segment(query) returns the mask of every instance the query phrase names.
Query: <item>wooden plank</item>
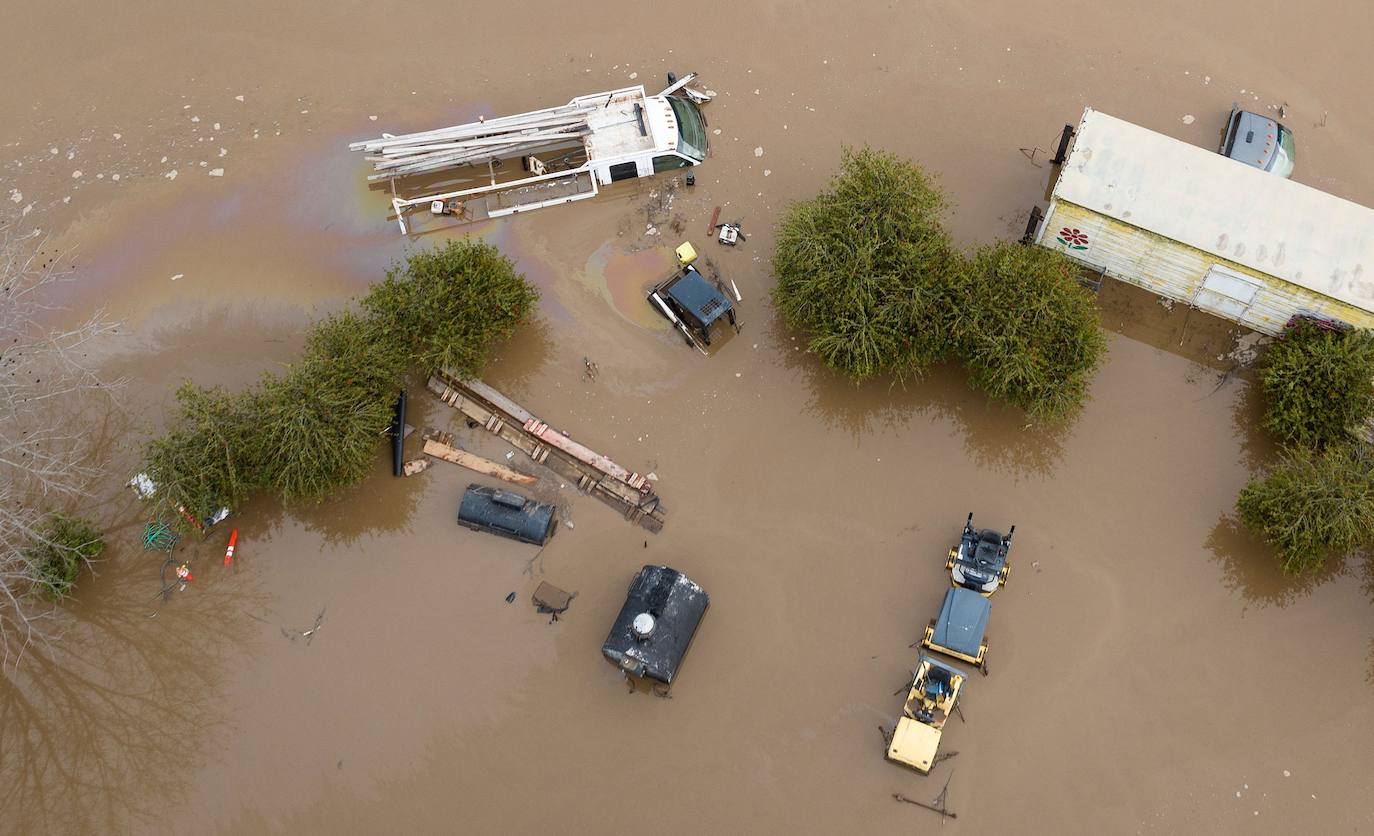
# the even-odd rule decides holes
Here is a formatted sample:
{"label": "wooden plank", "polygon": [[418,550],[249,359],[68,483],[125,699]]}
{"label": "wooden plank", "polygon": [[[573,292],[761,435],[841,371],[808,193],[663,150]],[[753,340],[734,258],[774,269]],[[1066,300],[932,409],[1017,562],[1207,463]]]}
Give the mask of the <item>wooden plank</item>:
{"label": "wooden plank", "polygon": [[525,431],[520,420],[495,406],[484,403],[480,397],[474,397],[455,382],[453,386],[439,375],[428,379],[427,387],[444,402],[528,455],[533,460],[566,478],[580,490],[617,510],[627,519],[654,533],[661,531],[667,510],[651,488],[638,491],[618,480],[607,478],[590,465],[549,446]]}
{"label": "wooden plank", "polygon": [[431,456],[510,483],[524,485],[532,485],[537,483],[537,477],[518,472],[492,461],[433,439],[425,441],[424,453]]}

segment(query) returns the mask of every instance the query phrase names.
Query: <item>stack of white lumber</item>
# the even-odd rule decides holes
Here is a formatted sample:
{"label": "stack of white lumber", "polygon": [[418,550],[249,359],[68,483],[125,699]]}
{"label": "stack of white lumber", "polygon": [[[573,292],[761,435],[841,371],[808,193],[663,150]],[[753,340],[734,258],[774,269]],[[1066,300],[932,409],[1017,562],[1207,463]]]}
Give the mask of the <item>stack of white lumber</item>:
{"label": "stack of white lumber", "polygon": [[435,172],[440,170],[530,154],[581,144],[583,137],[590,132],[587,115],[596,107],[568,105],[514,116],[496,118],[424,132],[396,136],[384,135],[380,138],[350,144],[350,150],[366,152],[368,160],[374,163],[376,173],[368,176],[370,181]]}

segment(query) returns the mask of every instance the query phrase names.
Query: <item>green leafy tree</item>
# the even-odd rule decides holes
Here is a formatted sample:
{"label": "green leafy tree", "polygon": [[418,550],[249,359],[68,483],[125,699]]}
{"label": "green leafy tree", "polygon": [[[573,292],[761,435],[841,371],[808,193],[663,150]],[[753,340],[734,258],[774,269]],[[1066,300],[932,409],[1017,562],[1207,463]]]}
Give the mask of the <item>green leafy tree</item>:
{"label": "green leafy tree", "polygon": [[258,442],[257,398],[255,393],[232,394],[220,387],[203,388],[185,382],[175,393],[178,412],[163,435],[151,441],[146,450],[146,471],[157,487],[154,499],[161,507],[162,515],[182,526],[185,521],[180,508],[196,520],[205,519],[222,507],[234,507],[262,484],[264,452]]}
{"label": "green leafy tree", "polygon": [[492,344],[509,336],[529,316],[538,297],[534,289],[494,247],[479,241],[463,240],[411,255],[360,301],[361,312],[344,311],[314,323],[307,335],[302,358],[283,373],[265,375],[255,388],[237,394],[185,384],[177,391],[178,414],[164,434],[147,447],[147,471],[157,486],[157,500],[167,506],[165,516],[186,526],[181,507],[194,519],[203,519],[224,506],[235,507],[256,490],[270,490],[287,500],[322,499],[337,489],[362,481],[372,466],[376,449],[392,419],[393,405],[408,367],[417,366],[426,372],[443,366],[470,377],[480,373]]}
{"label": "green leafy tree", "polygon": [[1060,253],[1043,248],[1004,242],[979,249],[954,279],[951,338],[970,375],[971,382],[995,398],[1019,406],[1036,420],[1059,421],[1076,412],[1087,399],[1089,382],[1107,347],[1093,296],[1078,283],[1076,266]]}
{"label": "green leafy tree", "polygon": [[362,301],[363,310],[376,325],[380,338],[406,348],[413,362],[426,372],[446,368],[466,377],[478,374],[484,365],[491,345],[512,335],[516,327],[528,318],[539,296],[533,287],[515,269],[514,264],[491,245],[472,239],[451,241],[435,249],[417,252],[389,270],[385,280],[374,287]]}
{"label": "green leafy tree", "polygon": [[68,596],[77,581],[81,568],[95,559],[104,549],[104,540],[94,525],[81,518],[61,513],[51,513],[43,522],[37,538],[23,553],[30,565],[35,588],[53,600],[59,600]]}
{"label": "green leafy tree", "polygon": [[1374,541],[1374,457],[1367,446],[1357,443],[1347,443],[1316,451],[1306,448],[1285,449],[1277,462],[1264,476],[1252,480],[1241,492],[1236,504],[1244,524],[1274,547],[1286,572],[1297,573],[1317,568],[1333,555],[1343,555]]}
{"label": "green leafy tree", "polygon": [[1313,447],[1321,447],[1349,439],[1350,431],[1364,425],[1374,413],[1374,333],[1367,331],[1334,332],[1303,321],[1267,348],[1261,371],[1262,386],[1266,397],[1265,428],[1281,439]]}
{"label": "green leafy tree", "polygon": [[818,197],[791,205],[782,219],[772,265],[777,281],[772,298],[788,325],[807,334],[809,349],[831,368],[858,382],[881,374],[919,374],[930,363],[944,356],[948,348],[944,278],[953,260],[949,237],[941,225],[948,201],[920,166],[891,154],[867,149],[844,151],[839,172]]}

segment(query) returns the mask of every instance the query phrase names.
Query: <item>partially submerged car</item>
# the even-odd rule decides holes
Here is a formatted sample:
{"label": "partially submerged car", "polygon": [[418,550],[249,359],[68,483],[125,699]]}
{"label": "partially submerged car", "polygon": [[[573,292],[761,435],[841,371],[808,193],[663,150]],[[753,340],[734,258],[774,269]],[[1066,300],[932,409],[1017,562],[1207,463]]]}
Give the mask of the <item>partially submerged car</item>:
{"label": "partially submerged car", "polygon": [[928,774],[936,759],[943,729],[949,717],[953,713],[968,676],[958,669],[936,661],[929,656],[921,656],[903,710],[903,714],[897,721],[886,755],[889,760],[911,767],[924,774]]}
{"label": "partially submerged car", "polygon": [[671,685],[710,601],[703,588],[678,571],[665,566],[643,566],[630,585],[625,602],[614,623],[602,648],[603,655],[627,675],[654,680],[665,685]]}
{"label": "partially submerged car", "polygon": [[1292,132],[1276,120],[1249,111],[1241,110],[1237,104],[1233,104],[1219,150],[1222,155],[1267,172],[1286,178],[1291,175],[1295,164],[1295,145]]}
{"label": "partially submerged car", "polygon": [[969,513],[959,544],[949,550],[946,567],[952,573],[952,581],[955,586],[971,589],[985,596],[989,596],[1005,583],[1009,573],[1008,552],[1015,526],[1013,525],[1006,535],[992,529],[977,529],[972,525],[973,514]]}
{"label": "partially submerged car", "polygon": [[457,515],[458,524],[476,531],[484,531],[535,545],[545,545],[557,530],[556,506],[536,502],[518,493],[470,483],[463,496]]}
{"label": "partially submerged car", "polygon": [[983,668],[987,647],[986,632],[991,606],[987,597],[966,588],[956,587],[946,591],[938,617],[930,621],[920,642],[920,646]]}

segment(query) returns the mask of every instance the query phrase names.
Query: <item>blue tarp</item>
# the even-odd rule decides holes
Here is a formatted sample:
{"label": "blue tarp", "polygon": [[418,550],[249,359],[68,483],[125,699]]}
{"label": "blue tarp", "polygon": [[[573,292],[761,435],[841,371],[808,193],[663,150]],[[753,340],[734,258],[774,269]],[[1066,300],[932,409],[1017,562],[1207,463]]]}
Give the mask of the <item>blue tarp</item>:
{"label": "blue tarp", "polygon": [[975,591],[960,587],[948,590],[943,601],[932,638],[933,644],[969,657],[976,657],[982,642],[990,615],[990,601]]}

